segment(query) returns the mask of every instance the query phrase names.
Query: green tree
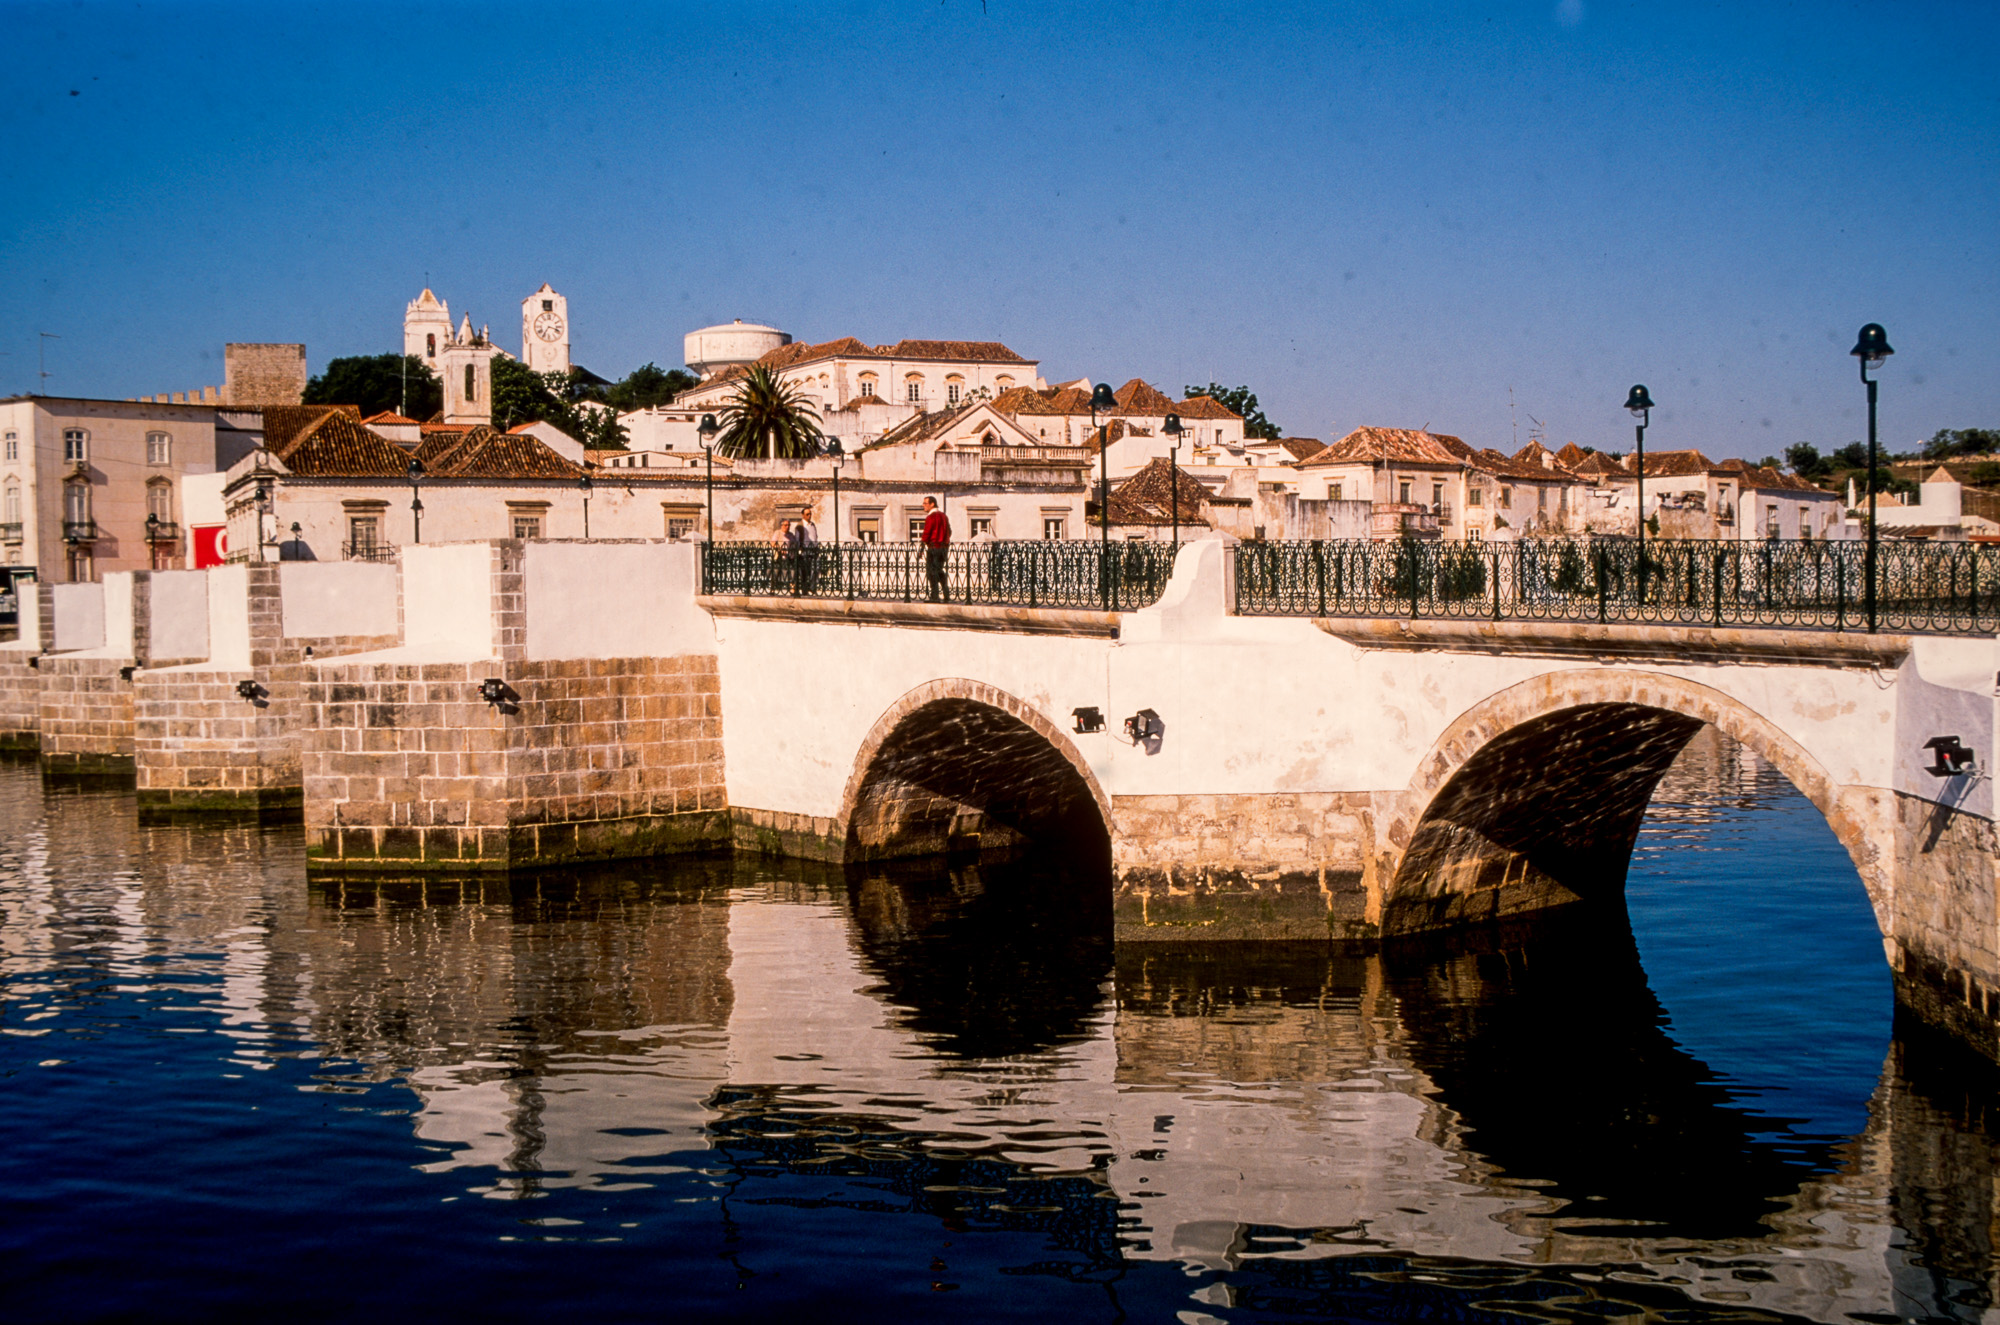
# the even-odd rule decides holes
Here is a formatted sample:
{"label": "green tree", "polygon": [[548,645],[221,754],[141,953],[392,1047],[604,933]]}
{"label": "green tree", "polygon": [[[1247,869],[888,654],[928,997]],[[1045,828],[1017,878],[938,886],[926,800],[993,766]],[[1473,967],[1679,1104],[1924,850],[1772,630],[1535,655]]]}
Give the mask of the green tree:
{"label": "green tree", "polygon": [[2000,486],[2000,462],[1984,461],[1970,467],[1967,477],[1969,482],[1975,486],[1988,487]]}
{"label": "green tree", "polygon": [[1851,442],[1836,450],[1831,457],[1831,467],[1847,469],[1865,469],[1868,464],[1868,450],[1866,444],[1861,442]]}
{"label": "green tree", "polygon": [[503,429],[544,420],[590,448],[623,449],[628,436],[613,408],[588,408],[597,393],[577,372],[536,373],[518,361],[497,355],[492,362],[491,402],[494,425]]}
{"label": "green tree", "polygon": [[1768,455],[1754,462],[1758,468],[1781,470],[1785,467],[1785,463],[1780,457],[1773,455]]}
{"label": "green tree", "polygon": [[1796,475],[1809,480],[1818,480],[1830,476],[1833,468],[1832,462],[1821,454],[1813,443],[1802,442],[1786,447],[1784,454],[1785,463]]}
{"label": "green tree", "polygon": [[1927,460],[1944,460],[1959,456],[1991,454],[2000,450],[2000,429],[1941,429],[1922,446],[1921,456]]}
{"label": "green tree", "polygon": [[718,414],[722,431],[716,442],[717,449],[728,458],[807,458],[819,453],[822,435],[816,411],[797,389],[779,380],[768,368],[754,365]]}
{"label": "green tree", "polygon": [[1258,398],[1246,385],[1228,388],[1212,382],[1205,387],[1188,386],[1183,389],[1186,396],[1208,396],[1244,418],[1244,431],[1246,438],[1275,439],[1283,436],[1281,429],[1264,415],[1259,406]]}
{"label": "green tree", "polygon": [[627,412],[670,403],[680,393],[696,385],[699,379],[683,369],[663,370],[649,361],[603,392],[603,399],[620,412]]}
{"label": "green tree", "polygon": [[364,417],[391,410],[422,421],[432,418],[443,408],[443,384],[418,357],[393,354],[334,358],[322,374],[309,379],[301,399],[306,404],[356,405]]}

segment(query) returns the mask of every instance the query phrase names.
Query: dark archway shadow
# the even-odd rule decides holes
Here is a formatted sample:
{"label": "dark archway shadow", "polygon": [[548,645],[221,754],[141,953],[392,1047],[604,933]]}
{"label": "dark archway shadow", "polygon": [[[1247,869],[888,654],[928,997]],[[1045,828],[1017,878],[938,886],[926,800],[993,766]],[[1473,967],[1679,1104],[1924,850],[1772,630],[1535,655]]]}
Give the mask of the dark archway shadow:
{"label": "dark archway shadow", "polygon": [[1109,883],[1109,830],[1097,798],[1073,757],[1020,717],[975,699],[940,694],[898,715],[868,756],[847,820],[846,856],[850,862],[1030,849],[1101,869]]}
{"label": "dark archway shadow", "polygon": [[848,880],[863,962],[881,981],[870,991],[897,1007],[904,1025],[926,1038],[935,1052],[969,1060],[1033,1054],[1088,1037],[1103,1004],[1112,962],[1110,894],[1104,869],[1058,852],[1025,852],[1001,859],[968,857],[849,866]]}

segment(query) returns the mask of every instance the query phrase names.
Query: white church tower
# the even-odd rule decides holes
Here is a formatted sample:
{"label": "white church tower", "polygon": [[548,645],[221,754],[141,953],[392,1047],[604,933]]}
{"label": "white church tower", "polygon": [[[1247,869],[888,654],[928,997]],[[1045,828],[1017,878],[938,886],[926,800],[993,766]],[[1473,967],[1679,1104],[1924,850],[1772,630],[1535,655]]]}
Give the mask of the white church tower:
{"label": "white church tower", "polygon": [[452,338],[452,328],[447,304],[426,287],[417,299],[410,302],[406,310],[404,333],[404,354],[418,358],[434,371],[439,369],[440,355]]}
{"label": "white church tower", "polygon": [[569,330],[566,299],[545,283],[522,303],[522,360],[528,368],[538,373],[555,372],[567,373],[571,367]]}
{"label": "white church tower", "polygon": [[443,421],[447,423],[490,424],[492,419],[491,384],[491,366],[494,356],[500,352],[484,328],[475,333],[467,315],[460,331],[440,347],[437,365],[444,388]]}

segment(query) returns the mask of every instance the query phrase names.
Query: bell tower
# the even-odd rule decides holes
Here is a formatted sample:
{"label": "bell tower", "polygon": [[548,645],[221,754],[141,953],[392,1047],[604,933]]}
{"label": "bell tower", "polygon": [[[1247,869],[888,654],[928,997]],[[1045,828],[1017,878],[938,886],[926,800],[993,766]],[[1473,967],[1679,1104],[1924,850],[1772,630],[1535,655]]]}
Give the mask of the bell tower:
{"label": "bell tower", "polygon": [[499,351],[483,328],[475,334],[467,316],[461,330],[440,347],[437,365],[444,389],[443,421],[447,423],[490,424],[492,419],[491,384],[491,362]]}
{"label": "bell tower", "polygon": [[404,354],[415,357],[435,371],[440,370],[440,355],[453,337],[448,306],[426,287],[419,297],[408,304],[406,311],[404,333]]}
{"label": "bell tower", "polygon": [[522,303],[522,361],[534,372],[568,372],[570,368],[570,336],[566,299],[545,283]]}

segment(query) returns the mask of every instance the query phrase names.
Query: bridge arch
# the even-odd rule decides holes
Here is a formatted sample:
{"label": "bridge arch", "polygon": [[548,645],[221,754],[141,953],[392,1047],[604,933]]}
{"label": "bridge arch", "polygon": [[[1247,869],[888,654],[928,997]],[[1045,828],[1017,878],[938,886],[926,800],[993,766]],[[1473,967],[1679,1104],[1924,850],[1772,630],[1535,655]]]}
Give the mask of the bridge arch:
{"label": "bridge arch", "polygon": [[880,716],[860,746],[844,792],[838,824],[848,862],[935,854],[961,848],[993,849],[1059,841],[1086,854],[1078,863],[1109,861],[1110,801],[1095,775],[1066,734],[1025,701],[992,685],[963,678],[942,678],[907,692]]}
{"label": "bridge arch", "polygon": [[1382,898],[1382,932],[1407,932],[1584,899],[1622,888],[1633,846],[1655,786],[1690,738],[1708,722],[1776,767],[1820,812],[1855,864],[1883,935],[1894,933],[1886,871],[1861,807],[1783,727],[1738,699],[1711,687],[1666,674],[1617,669],[1581,669],[1546,674],[1496,693],[1461,715],[1441,733],[1387,819],[1389,881]]}

